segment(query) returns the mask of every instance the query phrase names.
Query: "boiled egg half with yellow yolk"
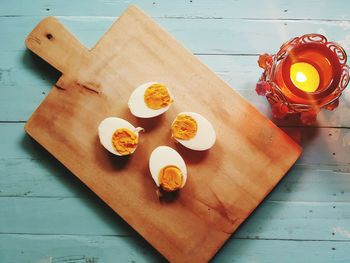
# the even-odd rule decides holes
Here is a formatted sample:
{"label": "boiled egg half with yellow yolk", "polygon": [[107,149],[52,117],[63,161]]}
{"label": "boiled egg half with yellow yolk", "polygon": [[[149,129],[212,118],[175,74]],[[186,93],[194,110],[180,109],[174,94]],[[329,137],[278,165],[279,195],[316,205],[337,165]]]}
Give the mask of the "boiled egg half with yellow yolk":
{"label": "boiled egg half with yellow yolk", "polygon": [[179,153],[173,149],[167,146],[160,146],[153,150],[150,156],[149,163],[149,168],[153,179],[158,187],[167,192],[172,192],[181,189],[185,185],[187,178],[187,170],[186,165],[183,159]]}
{"label": "boiled egg half with yellow yolk", "polygon": [[193,150],[201,151],[210,149],[214,144],[216,140],[216,133],[211,123],[205,118],[201,115],[197,113],[191,112],[182,112],[177,115],[171,126],[172,137],[181,144],[186,147]]}
{"label": "boiled egg half with yellow yolk", "polygon": [[167,87],[163,84],[155,82],[149,82],[141,85],[134,90],[130,97],[128,102],[128,106],[132,114],[137,117],[142,118],[150,118],[158,116],[162,114],[167,111],[170,107],[173,100],[172,96],[169,91]]}
{"label": "boiled egg half with yellow yolk", "polygon": [[109,117],[103,120],[102,120],[98,127],[98,133],[101,144],[111,153],[119,156],[123,156],[132,154],[136,150],[139,140],[139,132],[144,129],[139,127],[136,128],[131,124],[127,121],[123,119],[115,117]]}

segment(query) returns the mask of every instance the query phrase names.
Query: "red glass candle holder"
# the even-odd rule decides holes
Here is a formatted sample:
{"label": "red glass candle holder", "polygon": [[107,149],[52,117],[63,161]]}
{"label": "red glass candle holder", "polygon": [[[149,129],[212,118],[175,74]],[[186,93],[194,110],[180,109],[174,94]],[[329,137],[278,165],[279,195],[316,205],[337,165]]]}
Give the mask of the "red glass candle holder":
{"label": "red glass candle holder", "polygon": [[[346,64],[347,58],[346,54],[343,48],[337,44],[332,42],[328,42],[325,36],[318,34],[307,34],[300,37],[296,37],[283,44],[277,54],[272,55],[266,54],[260,55],[258,62],[259,66],[265,70],[256,86],[256,92],[260,95],[266,96],[272,108],[272,113],[275,118],[283,118],[289,114],[298,114],[302,123],[307,124],[312,124],[316,119],[318,112],[323,108],[330,110],[335,109],[338,105],[341,94],[349,82],[349,68]],[[316,90],[306,91],[297,86],[292,78],[291,67],[296,63],[311,65],[318,73]]]}

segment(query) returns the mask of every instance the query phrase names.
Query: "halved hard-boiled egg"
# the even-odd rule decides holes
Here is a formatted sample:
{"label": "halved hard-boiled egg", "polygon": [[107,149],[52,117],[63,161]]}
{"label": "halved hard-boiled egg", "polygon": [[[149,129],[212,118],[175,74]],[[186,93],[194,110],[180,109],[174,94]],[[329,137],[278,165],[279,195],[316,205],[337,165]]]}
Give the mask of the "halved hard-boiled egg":
{"label": "halved hard-boiled egg", "polygon": [[167,146],[160,146],[152,151],[149,161],[149,166],[152,177],[158,187],[167,192],[172,192],[181,189],[185,185],[187,178],[187,170],[186,165],[183,159],[179,153],[173,149]]}
{"label": "halved hard-boiled egg", "polygon": [[144,118],[150,118],[158,116],[162,114],[168,110],[173,100],[172,96],[169,91],[167,87],[163,84],[155,82],[149,82],[141,85],[134,90],[129,99],[128,104],[130,110],[133,115],[137,117]]}
{"label": "halved hard-boiled egg", "polygon": [[205,118],[201,115],[197,113],[191,112],[182,112],[177,115],[171,126],[171,132],[173,138],[184,146],[190,149],[195,150],[201,151],[210,149],[214,144],[216,140],[216,133],[211,123]]}
{"label": "halved hard-boiled egg", "polygon": [[109,117],[103,120],[102,120],[98,127],[98,133],[101,144],[110,152],[116,155],[120,156],[129,155],[133,153],[136,149],[138,144],[139,138],[139,132],[144,129],[139,127],[136,128],[131,124],[127,121],[123,119],[115,117]]}

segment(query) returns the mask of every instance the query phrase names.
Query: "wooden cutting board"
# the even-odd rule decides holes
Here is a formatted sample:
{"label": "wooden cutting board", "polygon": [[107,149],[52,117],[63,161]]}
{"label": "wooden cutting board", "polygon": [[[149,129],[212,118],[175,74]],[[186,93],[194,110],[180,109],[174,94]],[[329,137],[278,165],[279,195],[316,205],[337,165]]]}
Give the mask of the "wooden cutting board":
{"label": "wooden cutting board", "polygon": [[[173,262],[204,262],[210,259],[237,228],[275,186],[300,155],[301,149],[287,136],[234,91],[172,37],[135,6],[131,6],[112,26],[91,51],[84,47],[53,17],[43,19],[26,39],[27,47],[63,73],[60,79],[26,124],[25,130],[60,161],[169,260]],[[160,201],[156,194],[156,187],[150,175],[148,164],[150,152],[159,145],[168,145],[178,150],[187,163],[189,175],[187,183],[176,198],[170,201]],[[182,111],[196,111],[211,121],[217,132],[217,142],[213,148],[205,152],[195,152],[176,145],[170,137],[170,125],[176,114]],[[110,116],[118,116],[146,129],[145,133],[141,135],[139,147],[131,158],[120,158],[112,156],[100,145],[97,133],[97,127],[101,120]],[[175,98],[175,102],[167,113],[160,117],[149,120],[137,119],[130,114],[127,105],[128,98],[135,87],[150,80],[164,83],[170,88]]]}

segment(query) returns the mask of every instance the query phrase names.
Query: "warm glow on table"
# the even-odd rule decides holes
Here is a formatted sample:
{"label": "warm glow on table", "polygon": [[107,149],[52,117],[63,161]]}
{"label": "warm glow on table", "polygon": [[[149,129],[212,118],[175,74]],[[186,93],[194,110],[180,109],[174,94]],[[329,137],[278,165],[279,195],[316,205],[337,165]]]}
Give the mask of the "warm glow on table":
{"label": "warm glow on table", "polygon": [[311,64],[303,62],[299,62],[291,65],[290,74],[291,79],[294,85],[301,90],[307,92],[315,92],[318,88],[320,80],[319,74],[317,70]]}

